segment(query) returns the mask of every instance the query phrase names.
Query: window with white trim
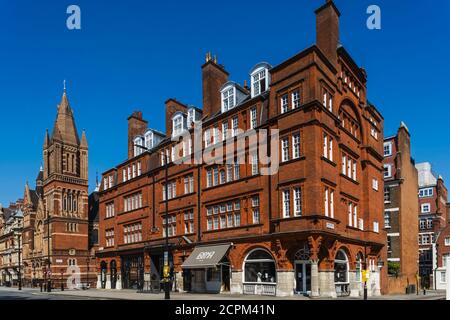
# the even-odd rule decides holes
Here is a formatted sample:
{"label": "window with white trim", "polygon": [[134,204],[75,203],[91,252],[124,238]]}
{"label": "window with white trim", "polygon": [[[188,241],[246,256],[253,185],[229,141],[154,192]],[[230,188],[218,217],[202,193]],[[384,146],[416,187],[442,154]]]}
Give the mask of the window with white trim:
{"label": "window with white trim", "polygon": [[106,209],[106,218],[110,218],[115,216],[115,207],[114,202],[110,202],[112,203],[108,203],[105,205]]}
{"label": "window with white trim", "polygon": [[374,178],[372,180],[372,186],[373,190],[377,191],[379,190],[379,186],[378,179]]}
{"label": "window with white trim", "polygon": [[300,187],[296,187],[295,189],[294,187],[294,216],[296,216],[298,217],[302,215],[302,196],[301,189]]}
{"label": "window with white trim", "polygon": [[232,118],[232,137],[236,137],[238,133],[238,116],[236,116]]}
{"label": "window with white trim", "polygon": [[142,240],[142,223],[134,223],[136,224],[127,225],[123,227],[124,242],[125,244],[129,244],[139,242],[143,241]]}
{"label": "window with white trim", "polygon": [[292,135],[293,153],[293,159],[299,159],[300,157],[300,135],[299,133]]}
{"label": "window with white trim", "polygon": [[259,224],[260,222],[260,201],[259,196],[256,196],[252,197],[252,210],[253,224]]}
{"label": "window with white trim", "polygon": [[254,97],[259,95],[264,92],[268,89],[267,73],[267,69],[263,68],[265,69],[259,70],[251,75],[252,87],[252,97]]}
{"label": "window with white trim", "polygon": [[292,92],[292,109],[296,109],[300,107],[301,100],[300,99],[300,91],[298,90],[294,90],[296,91]]}
{"label": "window with white trim", "polygon": [[183,130],[183,117],[181,114],[176,116],[173,119],[173,136],[176,136],[181,134]]}
{"label": "window with white trim", "polygon": [[373,222],[373,230],[375,233],[379,233],[379,223],[377,222]]}
{"label": "window with white trim", "polygon": [[194,212],[193,210],[189,210],[184,213],[184,233],[187,234],[193,234],[194,232]]}
{"label": "window with white trim", "polygon": [[222,92],[222,112],[225,112],[231,109],[235,106],[235,88],[234,86]]}
{"label": "window with white trim", "polygon": [[450,238],[445,238],[445,246],[450,247]]}
{"label": "window with white trim", "polygon": [[222,140],[225,141],[228,137],[228,121],[222,123]]}
{"label": "window with white trim", "polygon": [[281,114],[283,114],[287,112],[288,111],[288,107],[289,103],[288,94],[284,94],[281,98],[280,100],[281,108]]}
{"label": "window with white trim", "polygon": [[393,151],[392,150],[392,142],[386,142],[388,143],[384,143],[384,156],[387,157],[392,156]]}
{"label": "window with white trim", "polygon": [[258,175],[259,173],[258,154],[257,156],[257,154],[253,154],[252,157],[252,175]]}
{"label": "window with white trim", "polygon": [[106,232],[105,233],[106,247],[113,247],[114,245],[114,229],[108,229],[104,231]]}
{"label": "window with white trim", "polygon": [[258,126],[257,121],[257,109],[256,107],[252,107],[250,111],[250,129],[254,129]]}
{"label": "window with white trim", "polygon": [[326,133],[324,133],[323,136],[323,157],[331,161],[333,161],[333,142],[334,142],[333,138]]}
{"label": "window with white trim", "polygon": [[142,208],[142,192],[138,192],[129,196],[127,196],[123,198],[124,202],[124,212],[127,212],[135,210]]}
{"label": "window with white trim", "polygon": [[391,217],[390,212],[386,211],[384,214],[384,225],[385,229],[390,229],[391,227]]}
{"label": "window with white trim", "polygon": [[289,137],[288,139],[287,137],[282,139],[282,162],[290,161],[289,160]]}
{"label": "window with white trim", "polygon": [[391,178],[392,176],[392,166],[388,164],[387,164],[385,165],[384,166],[384,178]]}
{"label": "window with white trim", "polygon": [[286,189],[288,190],[283,190],[282,194],[283,208],[283,217],[285,218],[289,218],[290,216],[290,190]]}
{"label": "window with white trim", "polygon": [[168,237],[171,237],[176,236],[177,232],[176,231],[177,218],[176,215],[170,215],[167,217],[163,216],[162,219],[163,231],[163,237],[166,237],[166,221],[168,226],[167,228],[168,232]]}
{"label": "window with white trim", "polygon": [[431,211],[431,205],[428,203],[424,203],[426,204],[422,204],[421,207],[421,213],[430,213]]}
{"label": "window with white trim", "polygon": [[432,197],[434,193],[434,192],[433,188],[426,188],[424,189],[420,189],[419,192],[419,197],[421,198]]}
{"label": "window with white trim", "polygon": [[325,187],[324,194],[324,212],[326,217],[329,217],[334,218],[334,214],[335,210],[334,205],[334,190],[328,187]]}

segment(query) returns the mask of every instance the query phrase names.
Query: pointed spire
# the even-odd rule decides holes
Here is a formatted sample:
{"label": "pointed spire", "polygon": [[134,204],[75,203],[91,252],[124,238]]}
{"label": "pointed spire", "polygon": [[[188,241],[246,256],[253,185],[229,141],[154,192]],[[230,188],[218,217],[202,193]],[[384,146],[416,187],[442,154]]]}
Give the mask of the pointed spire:
{"label": "pointed spire", "polygon": [[88,148],[87,138],[86,137],[86,132],[84,128],[82,132],[82,137],[80,147],[87,148]]}
{"label": "pointed spire", "polygon": [[25,199],[27,204],[31,204],[32,202],[31,198],[31,194],[28,182],[27,180],[25,187]]}
{"label": "pointed spire", "polygon": [[46,132],[44,142],[44,149],[46,149],[49,145],[49,139],[50,141],[48,129],[46,129]]}
{"label": "pointed spire", "polygon": [[52,135],[52,139],[60,140],[63,142],[68,143],[74,145],[79,145],[79,138],[76,127],[71,107],[67,97],[66,87],[66,83],[64,80],[64,91],[61,100],[60,104],[58,106],[57,116],[54,127]]}

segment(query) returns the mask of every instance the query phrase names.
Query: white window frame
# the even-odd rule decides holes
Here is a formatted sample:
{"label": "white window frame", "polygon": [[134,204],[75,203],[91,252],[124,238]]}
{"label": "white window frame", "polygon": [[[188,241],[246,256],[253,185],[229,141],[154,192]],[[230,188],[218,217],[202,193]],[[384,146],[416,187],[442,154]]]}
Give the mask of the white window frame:
{"label": "white window frame", "polygon": [[392,165],[388,164],[386,164],[385,163],[384,168],[388,170],[386,171],[388,172],[384,171],[383,175],[384,173],[384,178],[391,178],[392,176]]}
{"label": "white window frame", "polygon": [[292,103],[292,110],[300,108],[301,103],[301,99],[300,90],[298,89],[294,91],[293,91],[291,95]]}
{"label": "white window frame", "polygon": [[286,189],[282,191],[282,198],[283,204],[282,202],[283,208],[283,218],[289,218],[290,216],[290,190],[288,189]]}
{"label": "white window frame", "polygon": [[[423,203],[425,204],[421,204],[421,213],[430,213],[431,211],[431,204],[429,203]],[[424,209],[427,207],[428,207],[428,210]]]}
{"label": "white window frame", "polygon": [[292,153],[292,158],[295,159],[299,159],[300,157],[300,144],[301,142],[300,133],[297,133],[292,136],[292,146],[293,144]]}
{"label": "white window frame", "polygon": [[250,129],[254,129],[258,126],[257,119],[257,107],[255,106],[256,107],[252,107],[250,111]]}
{"label": "white window frame", "polygon": [[288,94],[285,94],[281,96],[280,101],[281,114],[288,112],[289,108],[289,98]]}
{"label": "white window frame", "polygon": [[388,157],[392,156],[393,152],[393,146],[392,142],[388,142],[384,143],[384,157]]}
{"label": "white window frame", "polygon": [[174,116],[173,121],[173,136],[177,136],[181,134],[182,134],[184,125],[183,123],[184,121],[183,117],[181,114],[177,114],[179,115]]}
{"label": "white window frame", "polygon": [[222,101],[222,112],[226,112],[229,110],[233,109],[236,105],[236,90],[235,86],[227,86],[227,87],[223,89],[221,93]]}
{"label": "white window frame", "polygon": [[[266,67],[261,67],[257,69],[251,74],[251,94],[252,98],[261,94],[267,91],[268,90],[270,78],[268,70]],[[261,83],[264,80],[265,87],[262,87]]]}
{"label": "white window frame", "polygon": [[289,139],[290,138],[286,137],[282,139],[281,148],[282,146],[282,162],[286,162],[289,161]]}

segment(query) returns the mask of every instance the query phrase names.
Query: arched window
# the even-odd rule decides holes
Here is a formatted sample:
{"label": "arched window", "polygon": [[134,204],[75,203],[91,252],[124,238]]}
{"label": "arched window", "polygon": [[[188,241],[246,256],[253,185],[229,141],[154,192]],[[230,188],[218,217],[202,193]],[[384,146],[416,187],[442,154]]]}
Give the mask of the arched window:
{"label": "arched window", "polygon": [[348,260],[347,256],[343,250],[339,250],[336,255],[334,263],[335,280],[335,284],[348,284],[349,282],[348,271],[349,269],[348,264]]}
{"label": "arched window", "polygon": [[152,149],[153,147],[153,132],[151,131],[149,131],[145,133],[145,147],[148,149]]}
{"label": "arched window", "polygon": [[138,146],[144,146],[144,138],[140,136],[139,136],[134,139],[134,156],[137,156],[143,153],[144,149],[143,149]]}
{"label": "arched window", "polygon": [[272,67],[266,63],[259,63],[252,69],[250,73],[251,81],[251,96],[254,97],[259,95],[268,90],[270,82],[270,75],[269,71]]}
{"label": "arched window", "polygon": [[304,249],[300,249],[296,254],[294,258],[295,261],[309,261],[310,259],[310,252],[309,247],[306,243],[303,248]]}
{"label": "arched window", "polygon": [[261,249],[257,249],[249,253],[247,257],[244,262],[244,282],[249,283],[276,283],[276,269],[275,262],[272,256],[266,251]]}

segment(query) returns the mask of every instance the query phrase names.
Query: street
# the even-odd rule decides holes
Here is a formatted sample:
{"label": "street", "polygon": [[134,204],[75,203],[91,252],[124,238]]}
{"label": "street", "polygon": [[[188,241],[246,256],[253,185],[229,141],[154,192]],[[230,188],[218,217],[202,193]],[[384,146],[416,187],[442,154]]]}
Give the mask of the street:
{"label": "street", "polygon": [[[42,292],[38,289],[34,289],[24,288],[21,292],[16,288],[0,288],[0,300],[131,300],[164,300],[164,294],[144,294],[131,290],[124,290],[118,291],[90,289],[85,291],[81,290],[65,291],[56,290],[51,293]],[[189,300],[191,301],[200,300],[269,300],[302,301],[312,301],[308,298],[303,296],[279,297],[223,294],[198,294],[176,293],[171,293],[171,300]],[[430,291],[425,295],[422,294],[418,295],[390,295],[378,297],[369,297],[369,300],[445,300],[445,292],[441,291]],[[335,300],[351,300],[353,301],[362,300],[362,298],[357,298],[343,297]],[[320,300],[329,300],[322,297]]]}

